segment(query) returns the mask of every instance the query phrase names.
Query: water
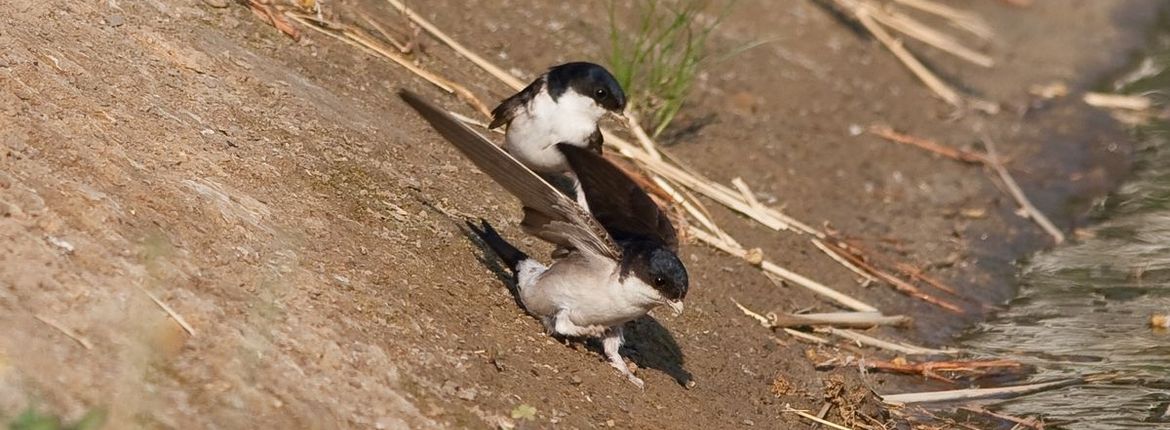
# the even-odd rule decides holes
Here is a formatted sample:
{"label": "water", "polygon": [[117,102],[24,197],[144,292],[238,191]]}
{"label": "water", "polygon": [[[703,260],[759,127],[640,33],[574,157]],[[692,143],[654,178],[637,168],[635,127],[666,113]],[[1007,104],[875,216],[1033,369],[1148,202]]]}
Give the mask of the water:
{"label": "water", "polygon": [[[1034,257],[1020,274],[1020,295],[1002,315],[978,328],[964,342],[966,348],[998,356],[1013,357],[1037,367],[1036,380],[1114,371],[1121,378],[1109,384],[1074,387],[1028,396],[996,405],[996,409],[1015,415],[1043,415],[1047,420],[1066,421],[1065,429],[1170,429],[1170,331],[1149,328],[1151,314],[1170,314],[1170,120],[1163,118],[1134,128],[1139,142],[1135,175],[1098,209],[1096,226],[1089,230],[1094,236]],[[1152,40],[1150,53],[1114,82],[1114,92],[1148,95],[1163,105],[1170,101],[1170,26],[1164,26],[1165,34]]]}

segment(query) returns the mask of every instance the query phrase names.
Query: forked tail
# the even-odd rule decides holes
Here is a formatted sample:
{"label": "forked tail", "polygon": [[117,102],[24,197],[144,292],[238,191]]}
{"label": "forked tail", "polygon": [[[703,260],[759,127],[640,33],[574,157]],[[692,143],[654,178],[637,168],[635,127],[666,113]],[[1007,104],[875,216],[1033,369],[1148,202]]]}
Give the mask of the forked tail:
{"label": "forked tail", "polygon": [[480,220],[481,225],[477,227],[474,223],[467,221],[468,227],[503,260],[514,274],[518,274],[517,265],[521,262],[529,258],[528,255],[516,248],[499,235],[497,231],[485,220]]}

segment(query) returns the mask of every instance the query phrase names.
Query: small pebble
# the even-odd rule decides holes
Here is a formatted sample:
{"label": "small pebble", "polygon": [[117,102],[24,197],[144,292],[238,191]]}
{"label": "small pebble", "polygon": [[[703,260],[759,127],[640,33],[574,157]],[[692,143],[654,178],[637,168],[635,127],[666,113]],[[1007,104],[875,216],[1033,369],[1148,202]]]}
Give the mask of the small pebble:
{"label": "small pebble", "polygon": [[213,8],[226,8],[229,4],[229,0],[203,0],[205,4]]}
{"label": "small pebble", "polygon": [[111,27],[121,27],[124,23],[124,18],[120,15],[111,15],[105,18],[105,23]]}
{"label": "small pebble", "polygon": [[1150,319],[1150,325],[1155,328],[1170,328],[1170,318],[1166,315],[1153,315]]}
{"label": "small pebble", "polygon": [[570,383],[573,385],[579,385],[583,383],[582,379],[576,375],[572,375],[570,379]]}

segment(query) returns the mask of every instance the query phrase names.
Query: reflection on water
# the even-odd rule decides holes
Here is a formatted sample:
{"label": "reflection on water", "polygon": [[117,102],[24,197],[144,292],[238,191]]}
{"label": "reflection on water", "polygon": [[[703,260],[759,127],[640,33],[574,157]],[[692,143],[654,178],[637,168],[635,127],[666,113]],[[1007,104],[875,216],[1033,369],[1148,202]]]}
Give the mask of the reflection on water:
{"label": "reflection on water", "polygon": [[[1102,372],[1117,372],[1122,378],[1110,385],[1075,387],[1026,397],[998,405],[1007,413],[1025,415],[1043,414],[1048,420],[1069,421],[1069,429],[1135,429],[1170,428],[1170,332],[1150,329],[1148,325],[1150,315],[1170,313],[1170,122],[1162,121],[1138,127],[1134,132],[1141,142],[1135,176],[1107,200],[1100,212],[1098,225],[1090,230],[1093,236],[1035,257],[1022,272],[1020,297],[1013,302],[1009,310],[977,330],[963,342],[972,350],[1018,358],[1039,368],[1035,380]],[[1117,80],[1115,92],[1150,95],[1162,105],[1170,100],[1170,34],[1153,44],[1152,54],[1135,65],[1131,72]]]}

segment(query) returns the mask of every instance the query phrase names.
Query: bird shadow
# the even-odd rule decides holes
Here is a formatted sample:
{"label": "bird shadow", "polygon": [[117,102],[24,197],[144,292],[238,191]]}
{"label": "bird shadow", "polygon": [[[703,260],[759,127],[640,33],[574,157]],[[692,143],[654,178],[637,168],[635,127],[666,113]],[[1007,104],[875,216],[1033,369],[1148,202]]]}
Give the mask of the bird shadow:
{"label": "bird shadow", "polygon": [[692,379],[692,374],[684,368],[685,356],[672,334],[654,317],[648,315],[628,323],[625,327],[625,337],[627,341],[624,347],[633,352],[628,357],[641,368],[648,368],[661,371],[671,376],[676,382],[685,387]]}

